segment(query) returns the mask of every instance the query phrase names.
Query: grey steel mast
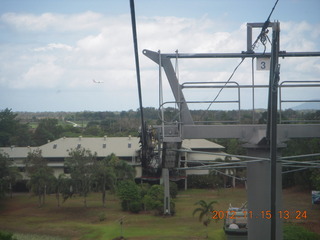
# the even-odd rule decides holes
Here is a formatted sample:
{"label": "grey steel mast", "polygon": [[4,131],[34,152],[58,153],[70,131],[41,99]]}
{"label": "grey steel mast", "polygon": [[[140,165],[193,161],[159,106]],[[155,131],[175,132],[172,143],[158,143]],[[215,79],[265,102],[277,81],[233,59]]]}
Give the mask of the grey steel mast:
{"label": "grey steel mast", "polygon": [[133,40],[134,48],[135,61],[136,69],[137,83],[138,89],[139,103],[141,122],[141,142],[142,150],[141,148],[142,155],[141,153],[142,162],[145,164],[147,156],[147,151],[148,145],[147,147],[146,128],[144,118],[143,110],[142,97],[141,83],[140,76],[140,67],[139,63],[138,46],[137,39],[136,22],[135,13],[134,0],[130,0],[131,19],[132,25]]}
{"label": "grey steel mast", "polygon": [[[272,42],[272,49],[271,53],[256,53],[252,51],[248,51],[240,53],[181,53],[177,54],[171,53],[166,54],[162,52],[159,58],[159,53],[148,50],[143,50],[143,54],[155,62],[163,67],[170,85],[176,101],[180,107],[181,121],[178,125],[165,125],[162,133],[163,141],[174,143],[180,142],[184,139],[211,138],[237,138],[247,142],[248,151],[257,158],[266,157],[271,160],[267,161],[247,163],[248,175],[248,208],[257,213],[264,211],[269,211],[273,214],[271,220],[261,219],[256,215],[251,219],[249,219],[249,240],[264,239],[282,240],[282,227],[281,220],[276,216],[277,211],[281,209],[281,164],[277,164],[277,152],[279,148],[283,146],[283,142],[291,138],[308,137],[320,137],[320,124],[277,124],[277,104],[278,86],[280,71],[278,60],[279,57],[320,57],[320,52],[287,52],[279,50],[280,23],[277,22],[273,23],[268,23],[268,27],[272,27],[273,31]],[[255,58],[259,57],[271,57],[271,63],[269,79],[269,86],[270,92],[269,99],[270,103],[268,107],[269,111],[268,124],[226,125],[195,125],[188,107],[188,103],[183,96],[182,88],[177,79],[170,58]],[[261,27],[266,23],[248,23],[247,46],[252,45],[252,28],[257,27]],[[178,148],[172,144],[171,151],[175,151]],[[173,165],[169,168],[175,168]],[[161,63],[159,60],[161,56]]]}

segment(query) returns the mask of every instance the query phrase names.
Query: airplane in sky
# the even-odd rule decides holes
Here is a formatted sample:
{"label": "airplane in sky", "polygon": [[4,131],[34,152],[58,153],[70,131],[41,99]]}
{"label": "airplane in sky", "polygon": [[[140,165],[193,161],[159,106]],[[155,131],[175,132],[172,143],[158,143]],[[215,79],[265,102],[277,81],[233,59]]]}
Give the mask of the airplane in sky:
{"label": "airplane in sky", "polygon": [[96,81],[94,78],[93,81],[95,83],[101,84],[99,83],[105,83],[102,81]]}

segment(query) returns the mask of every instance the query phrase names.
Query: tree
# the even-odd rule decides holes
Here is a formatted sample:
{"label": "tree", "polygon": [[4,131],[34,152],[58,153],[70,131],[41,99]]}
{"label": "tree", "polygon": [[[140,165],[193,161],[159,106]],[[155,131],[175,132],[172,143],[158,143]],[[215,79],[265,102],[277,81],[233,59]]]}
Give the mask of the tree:
{"label": "tree", "polygon": [[112,154],[108,156],[107,155],[106,160],[107,164],[114,169],[115,177],[116,175],[116,180],[122,180],[129,179],[133,180],[135,176],[135,169],[125,161],[124,160],[120,160],[115,154]]}
{"label": "tree", "polygon": [[0,151],[0,198],[4,197],[5,193],[8,188],[8,178],[10,174],[10,160],[7,154],[2,154]]}
{"label": "tree", "polygon": [[108,157],[100,161],[95,161],[93,167],[93,180],[99,190],[101,191],[102,195],[102,204],[104,208],[106,204],[106,188],[108,187],[112,189],[114,187],[115,179],[116,181],[116,176],[113,167],[108,164]]}
{"label": "tree", "polygon": [[16,120],[17,114],[15,114],[8,108],[0,112],[0,147],[4,147],[14,145],[23,146],[32,145],[31,136],[31,135],[29,131],[28,125],[24,124],[20,124],[19,120]]}
{"label": "tree", "polygon": [[311,176],[311,179],[313,186],[315,189],[316,190],[320,191],[320,169],[314,169]]}
{"label": "tree", "polygon": [[80,148],[78,149],[72,149],[69,151],[69,155],[70,156],[65,159],[65,165],[68,169],[69,167],[71,177],[75,186],[74,186],[77,190],[82,197],[83,195],[84,201],[84,206],[87,207],[87,203],[86,199],[89,192],[93,173],[93,165],[96,160],[96,153],[92,155],[91,151],[84,148]]}
{"label": "tree", "polygon": [[73,195],[72,184],[72,179],[71,179],[64,174],[60,174],[57,179],[56,177],[54,183],[54,184],[57,202],[57,206],[60,207],[60,195],[62,195],[63,199],[63,201],[65,201]]}
{"label": "tree", "polygon": [[[301,138],[299,139],[291,139],[287,142],[287,146],[282,152],[282,156],[295,156],[302,155],[320,153],[320,138]],[[288,173],[283,175],[283,186],[288,187],[298,185],[304,186],[302,187],[311,189],[317,185],[317,169],[312,170],[307,168],[307,170]],[[297,162],[300,161],[317,160],[317,156],[313,157],[297,158]],[[284,171],[292,169],[289,168],[284,168]]]}
{"label": "tree", "polygon": [[212,201],[208,203],[206,201],[202,200],[199,201],[194,204],[196,205],[200,205],[200,207],[196,208],[193,212],[193,216],[197,213],[199,212],[199,221],[203,223],[203,224],[206,228],[206,238],[208,238],[208,230],[207,228],[211,220],[211,214],[213,210],[213,204],[217,203],[217,201]]}
{"label": "tree", "polygon": [[29,152],[25,163],[26,165],[26,171],[30,179],[28,184],[30,187],[31,191],[33,191],[38,197],[38,203],[39,207],[43,206],[45,202],[45,198],[48,187],[49,189],[53,184],[54,180],[53,169],[48,166],[47,164],[47,160],[42,157],[42,153],[41,150],[37,149],[32,152]]}
{"label": "tree", "polygon": [[22,176],[19,171],[17,167],[10,166],[9,171],[9,175],[7,177],[7,181],[9,186],[9,190],[10,198],[12,198],[12,191],[13,187],[16,183],[18,180],[22,179]]}
{"label": "tree", "polygon": [[35,142],[38,146],[47,143],[48,140],[51,140],[50,141],[58,139],[60,137],[63,130],[63,128],[62,127],[58,125],[58,120],[56,119],[42,119],[39,124],[35,131],[34,136],[34,140]]}
{"label": "tree", "polygon": [[4,147],[5,146],[9,146],[10,144],[10,137],[15,134],[15,130],[18,124],[18,121],[16,120],[15,119],[17,115],[11,112],[11,109],[8,109],[8,108],[0,112],[0,146]]}

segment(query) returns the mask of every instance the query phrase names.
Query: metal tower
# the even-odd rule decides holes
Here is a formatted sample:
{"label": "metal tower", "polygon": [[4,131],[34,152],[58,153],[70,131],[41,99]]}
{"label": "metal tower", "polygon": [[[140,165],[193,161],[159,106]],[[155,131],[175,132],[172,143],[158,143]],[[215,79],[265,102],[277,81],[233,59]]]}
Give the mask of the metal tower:
{"label": "metal tower", "polygon": [[[249,227],[248,240],[263,239],[282,239],[282,223],[280,218],[276,217],[282,206],[281,194],[282,190],[280,151],[285,145],[282,143],[291,138],[297,138],[320,137],[320,124],[278,124],[278,96],[280,73],[279,57],[285,58],[290,57],[320,57],[320,52],[290,52],[280,51],[280,22],[265,23],[247,23],[247,50],[241,53],[173,53],[165,54],[148,50],[143,50],[143,54],[159,65],[164,71],[168,80],[179,111],[179,121],[169,124],[162,123],[157,129],[162,145],[162,170],[165,188],[165,212],[170,214],[169,177],[169,169],[177,168],[179,160],[179,150],[183,139],[217,138],[238,138],[245,142],[249,155],[258,160],[247,161],[248,201],[248,209],[253,212],[253,217],[248,220]],[[179,84],[171,59],[181,58],[185,59],[220,58],[238,58],[242,59],[249,58],[253,59],[261,57],[270,58],[269,84],[265,86],[254,85],[250,86],[237,85],[236,88],[252,88],[267,87],[269,92],[268,99],[268,119],[267,124],[257,124],[237,125],[233,124],[213,125],[196,124],[191,114],[182,90],[191,86],[187,84]],[[272,27],[272,37],[271,52],[255,53],[252,49],[252,28],[262,28],[262,32]],[[272,214],[272,219],[263,219],[259,216],[259,212],[268,210]],[[198,87],[205,87],[205,83],[195,86]],[[320,87],[319,83],[314,85]]]}

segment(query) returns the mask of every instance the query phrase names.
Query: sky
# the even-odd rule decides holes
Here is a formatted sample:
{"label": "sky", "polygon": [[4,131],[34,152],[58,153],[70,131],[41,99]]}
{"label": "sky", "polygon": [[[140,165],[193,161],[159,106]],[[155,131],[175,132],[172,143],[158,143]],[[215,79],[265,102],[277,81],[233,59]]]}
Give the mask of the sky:
{"label": "sky", "polygon": [[[38,112],[43,111],[112,111],[135,110],[139,108],[138,91],[135,68],[129,0],[0,0],[0,110],[8,108],[15,112],[22,111]],[[141,75],[142,101],[144,107],[159,107],[159,67],[142,53],[143,49],[168,53],[238,53],[246,50],[246,22],[265,22],[276,0],[135,0],[135,7]],[[320,51],[320,0],[279,0],[270,20],[280,22],[280,50],[291,52]],[[176,70],[180,84],[187,82],[226,82],[241,59],[173,59],[172,63]],[[281,82],[292,81],[320,80],[320,57],[311,58],[290,58],[280,59]],[[251,89],[241,91],[239,96],[235,89],[223,89],[217,100],[240,101],[241,108],[248,109],[253,107],[252,98],[255,108],[266,108],[267,96],[265,89],[256,89],[253,97]],[[255,84],[266,85],[269,80],[269,71],[255,71],[256,63],[247,58],[240,66],[231,80],[241,85],[252,84],[252,63]],[[320,88],[307,87],[291,90],[285,88],[282,93],[282,100],[292,100],[303,99],[310,100],[319,99]],[[219,89],[184,89],[187,101],[211,101],[217,96]],[[167,102],[173,101],[172,94],[164,73],[162,79],[163,99]],[[210,109],[232,109],[238,107],[238,103],[222,104],[211,104]],[[209,104],[194,104],[190,109],[207,109]],[[260,43],[255,52],[263,52],[263,47]],[[284,103],[282,108],[292,107],[292,104]],[[259,30],[255,30],[253,34],[255,39]],[[269,43],[266,51],[270,51]]]}

